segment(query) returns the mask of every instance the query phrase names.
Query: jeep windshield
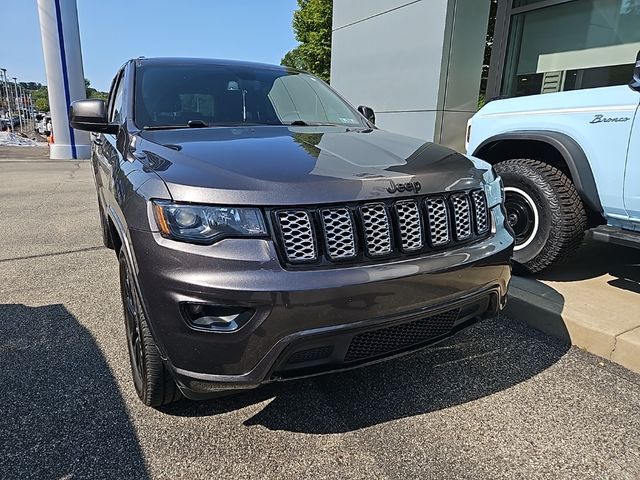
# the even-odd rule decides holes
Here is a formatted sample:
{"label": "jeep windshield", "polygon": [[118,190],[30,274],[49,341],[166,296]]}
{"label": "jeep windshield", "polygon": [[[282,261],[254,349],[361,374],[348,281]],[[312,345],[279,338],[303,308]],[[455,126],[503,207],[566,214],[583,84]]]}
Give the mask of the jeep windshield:
{"label": "jeep windshield", "polygon": [[283,68],[240,65],[223,65],[203,63],[188,64],[140,65],[136,72],[136,82],[134,122],[141,129],[159,129],[262,125],[282,125],[305,126],[332,125],[361,128],[366,126],[358,113],[315,76]]}

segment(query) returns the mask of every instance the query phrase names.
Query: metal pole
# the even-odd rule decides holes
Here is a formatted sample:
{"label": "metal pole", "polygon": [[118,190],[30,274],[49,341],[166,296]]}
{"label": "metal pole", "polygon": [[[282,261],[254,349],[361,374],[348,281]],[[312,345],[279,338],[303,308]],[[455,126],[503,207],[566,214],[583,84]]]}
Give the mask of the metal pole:
{"label": "metal pole", "polygon": [[88,159],[91,155],[91,141],[88,132],[73,129],[69,124],[68,113],[69,106],[73,101],[86,98],[81,53],[80,38],[76,0],[37,0],[38,8],[50,106],[55,143],[50,146],[50,159]]}
{"label": "metal pole", "polygon": [[19,85],[22,108],[25,114],[25,127],[28,131],[29,127],[30,121],[30,116],[28,112],[25,89],[20,85]]}
{"label": "metal pole", "polygon": [[2,72],[3,76],[3,82],[5,91],[5,95],[7,100],[7,106],[9,122],[9,126],[12,133],[13,133],[14,129],[13,128],[13,122],[11,108],[10,100],[9,91],[7,84],[7,82],[6,69],[2,68],[0,71]]}
{"label": "metal pole", "polygon": [[4,79],[2,71],[2,69],[0,69],[0,80],[1,84],[0,89],[0,96],[2,100],[3,115],[4,114],[6,114],[7,106],[6,101],[5,88]]}
{"label": "metal pole", "polygon": [[23,126],[21,110],[19,105],[18,104],[19,97],[18,92],[17,78],[16,77],[12,77],[14,81],[15,91],[16,98],[15,96],[16,104],[16,110],[18,111],[18,115],[20,124],[20,129],[22,133],[23,131]]}
{"label": "metal pole", "polygon": [[28,95],[29,103],[30,113],[32,120],[32,126],[35,133],[36,126],[36,123],[35,114],[31,92],[29,92]]}

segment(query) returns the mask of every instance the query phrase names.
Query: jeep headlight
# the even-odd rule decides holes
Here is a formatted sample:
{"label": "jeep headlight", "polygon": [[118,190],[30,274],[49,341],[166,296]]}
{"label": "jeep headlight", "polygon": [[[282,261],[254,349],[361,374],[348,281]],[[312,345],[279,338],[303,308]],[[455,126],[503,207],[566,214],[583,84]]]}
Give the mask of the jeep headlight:
{"label": "jeep headlight", "polygon": [[502,180],[501,178],[493,173],[493,179],[489,182],[485,182],[484,188],[487,200],[487,204],[489,208],[491,208],[498,205],[504,201],[504,192]]}
{"label": "jeep headlight", "polygon": [[166,201],[157,200],[152,202],[155,221],[163,237],[186,242],[204,244],[211,244],[224,238],[245,237],[264,237],[268,235],[263,215],[259,208],[240,208],[224,206],[209,206],[189,204],[177,204]]}
{"label": "jeep headlight", "polygon": [[504,193],[502,181],[493,168],[490,163],[472,156],[467,156],[473,163],[475,168],[483,171],[483,179],[485,194],[487,198],[487,204],[489,208],[491,208],[498,205],[504,201]]}

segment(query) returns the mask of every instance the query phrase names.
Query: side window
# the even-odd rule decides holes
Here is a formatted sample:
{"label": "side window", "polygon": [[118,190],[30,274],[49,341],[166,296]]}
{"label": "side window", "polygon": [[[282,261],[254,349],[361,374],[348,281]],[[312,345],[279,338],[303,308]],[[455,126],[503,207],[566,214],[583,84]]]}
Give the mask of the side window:
{"label": "side window", "polygon": [[114,88],[109,97],[109,104],[108,109],[110,122],[121,123],[124,117],[124,107],[123,100],[124,84],[123,80],[124,76],[122,71],[114,84]]}

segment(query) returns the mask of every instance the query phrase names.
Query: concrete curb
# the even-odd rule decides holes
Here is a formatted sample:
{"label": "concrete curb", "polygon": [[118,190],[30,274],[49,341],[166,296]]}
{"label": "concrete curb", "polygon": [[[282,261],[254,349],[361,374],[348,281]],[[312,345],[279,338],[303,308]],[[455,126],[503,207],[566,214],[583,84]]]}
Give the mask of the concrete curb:
{"label": "concrete curb", "polygon": [[[603,315],[603,305],[589,305],[588,302],[567,301],[563,295],[547,283],[530,278],[514,277],[510,286],[509,297],[505,313],[513,318],[522,320],[531,326],[550,335],[570,343],[589,352],[619,364],[633,371],[640,373],[640,299],[633,305],[612,304],[608,315]],[[609,310],[605,304],[604,309]]]}

